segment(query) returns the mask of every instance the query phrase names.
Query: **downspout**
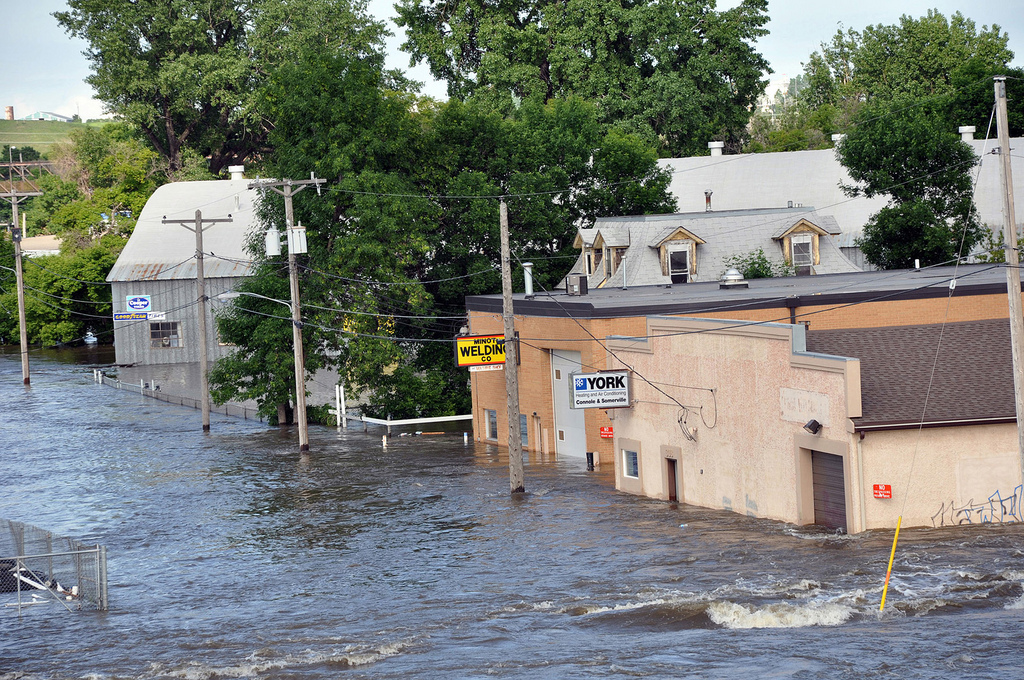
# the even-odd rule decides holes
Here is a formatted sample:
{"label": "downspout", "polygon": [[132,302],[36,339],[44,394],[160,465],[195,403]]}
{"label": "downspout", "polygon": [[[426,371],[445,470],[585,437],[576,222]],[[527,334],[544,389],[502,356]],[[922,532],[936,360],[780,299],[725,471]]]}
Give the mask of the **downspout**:
{"label": "downspout", "polygon": [[865,434],[861,432],[856,434],[857,438],[857,458],[858,482],[860,489],[859,497],[860,531],[867,531],[866,520],[866,488],[864,484],[863,445]]}

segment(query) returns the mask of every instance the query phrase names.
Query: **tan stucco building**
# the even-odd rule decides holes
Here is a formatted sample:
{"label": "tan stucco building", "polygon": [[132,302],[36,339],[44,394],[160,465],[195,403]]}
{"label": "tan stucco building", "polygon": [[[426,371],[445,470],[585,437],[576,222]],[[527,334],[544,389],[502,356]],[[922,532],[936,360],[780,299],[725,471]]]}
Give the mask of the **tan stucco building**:
{"label": "tan stucco building", "polygon": [[[600,466],[614,465],[617,488],[627,492],[801,524],[819,523],[853,532],[896,525],[913,526],[1021,520],[1021,477],[1014,415],[1004,272],[1000,267],[973,265],[917,271],[869,272],[748,281],[746,288],[722,288],[716,283],[599,289],[577,297],[560,292],[516,297],[514,305],[520,341],[520,399],[525,448],[581,460],[591,450]],[[568,409],[570,376],[624,367],[634,371],[631,409]],[[502,371],[472,374],[476,438],[501,444],[507,430],[505,382]],[[500,296],[468,298],[471,333],[501,333]]]}

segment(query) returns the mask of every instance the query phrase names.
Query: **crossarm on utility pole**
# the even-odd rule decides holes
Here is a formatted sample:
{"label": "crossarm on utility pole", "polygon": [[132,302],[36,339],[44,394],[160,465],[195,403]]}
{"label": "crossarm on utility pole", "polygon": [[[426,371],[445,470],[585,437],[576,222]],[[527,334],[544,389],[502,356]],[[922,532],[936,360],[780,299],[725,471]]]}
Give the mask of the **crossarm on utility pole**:
{"label": "crossarm on utility pole", "polygon": [[193,226],[189,226],[189,222],[181,220],[168,220],[165,216],[161,223],[177,224],[196,233],[197,287],[197,292],[199,309],[198,318],[198,331],[200,338],[200,384],[202,415],[202,428],[204,432],[210,431],[210,399],[208,381],[208,355],[206,307],[207,297],[205,293],[204,264],[204,253],[202,237],[204,229],[217,223],[233,222],[230,213],[227,218],[210,218],[204,219],[200,210],[196,210],[193,222]]}

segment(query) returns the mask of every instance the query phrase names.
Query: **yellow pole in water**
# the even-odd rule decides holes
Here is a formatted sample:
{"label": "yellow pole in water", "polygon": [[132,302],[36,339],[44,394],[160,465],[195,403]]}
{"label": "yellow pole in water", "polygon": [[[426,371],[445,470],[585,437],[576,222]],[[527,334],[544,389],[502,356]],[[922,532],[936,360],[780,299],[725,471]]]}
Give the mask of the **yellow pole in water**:
{"label": "yellow pole in water", "polygon": [[902,516],[899,516],[893,542],[892,548],[888,565],[888,569],[883,590],[879,611],[884,611],[885,602],[894,559],[895,552],[899,533],[902,519]]}

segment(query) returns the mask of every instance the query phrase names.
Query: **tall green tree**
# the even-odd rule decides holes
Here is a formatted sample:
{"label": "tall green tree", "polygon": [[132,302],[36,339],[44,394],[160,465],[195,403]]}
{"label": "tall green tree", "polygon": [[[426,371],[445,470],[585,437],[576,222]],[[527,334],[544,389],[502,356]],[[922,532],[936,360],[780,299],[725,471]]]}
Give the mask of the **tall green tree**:
{"label": "tall green tree", "polygon": [[455,99],[479,98],[507,115],[523,100],[579,97],[597,105],[601,121],[652,136],[664,154],[687,155],[706,153],[706,142],[714,136],[739,139],[758,96],[764,91],[768,63],[752,44],[767,32],[767,0],[744,0],[732,10],[716,11],[712,0],[678,0],[630,2],[619,0],[523,0],[501,3],[466,0],[400,0],[397,23],[405,28],[408,40],[403,46],[415,63],[426,62],[434,76],[447,82],[449,95]]}
{"label": "tall green tree", "polygon": [[189,147],[210,160],[210,168],[215,174],[228,164],[241,162],[263,146],[266,127],[253,100],[270,73],[305,49],[346,50],[357,56],[379,55],[385,29],[367,15],[362,0],[298,0],[284,4],[276,0],[138,0],[128,3],[112,0],[68,0],[69,10],[53,14],[69,34],[86,40],[93,73],[87,79],[108,110],[138,129],[168,164],[172,175],[183,168],[183,151]]}
{"label": "tall green tree", "polygon": [[889,204],[869,219],[858,244],[870,263],[884,269],[911,267],[917,258],[925,265],[947,262],[970,251],[984,235],[973,200],[973,184],[971,170],[978,162],[973,149],[962,141],[943,115],[925,104],[910,105],[898,102],[890,104],[876,104],[866,107],[855,125],[837,149],[838,157],[856,184],[843,187],[849,196],[888,196]]}
{"label": "tall green tree", "polygon": [[[407,416],[464,413],[469,406],[468,375],[453,366],[450,341],[464,323],[464,295],[499,291],[498,196],[509,195],[513,248],[519,258],[536,261],[538,286],[553,287],[575,255],[571,248],[575,228],[599,215],[673,210],[674,204],[667,194],[668,176],[657,168],[657,153],[638,138],[604,127],[593,106],[577,99],[544,103],[529,101],[506,116],[479,102],[439,104],[388,89],[386,76],[375,65],[341,56],[310,55],[292,71],[285,69],[266,91],[268,116],[274,121],[267,175],[303,179],[312,171],[331,182],[321,197],[309,189],[295,196],[295,215],[307,228],[309,254],[301,256],[306,357],[339,368],[349,385],[368,391],[375,415]],[[279,390],[264,406],[271,413],[284,397],[293,363],[283,356],[274,365],[256,351],[252,329],[225,319],[221,335],[241,345],[237,362],[218,364],[211,377],[222,400],[241,388]],[[262,267],[250,291],[287,290],[279,262]],[[282,224],[281,204],[268,200],[268,224]]]}

